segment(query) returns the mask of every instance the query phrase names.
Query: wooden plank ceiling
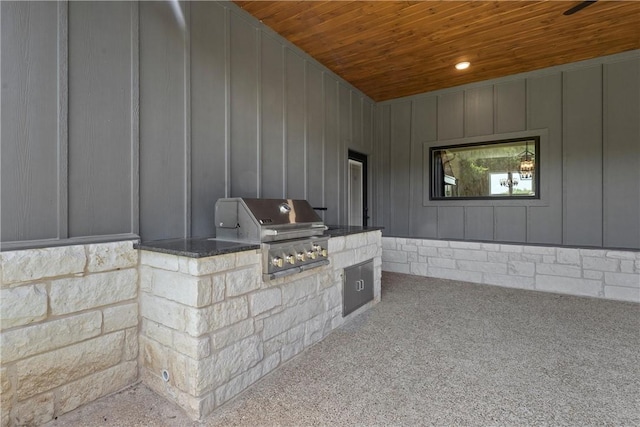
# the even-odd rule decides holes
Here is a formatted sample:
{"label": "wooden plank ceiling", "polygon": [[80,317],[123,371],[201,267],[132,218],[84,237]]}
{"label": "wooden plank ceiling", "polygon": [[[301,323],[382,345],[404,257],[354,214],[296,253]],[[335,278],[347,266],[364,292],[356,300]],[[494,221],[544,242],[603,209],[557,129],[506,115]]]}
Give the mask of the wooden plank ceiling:
{"label": "wooden plank ceiling", "polygon": [[[640,1],[605,1],[601,0],[567,17],[562,13],[581,1],[419,1],[234,1],[242,8],[375,100],[381,101],[459,85],[636,49],[640,49]],[[471,61],[471,67],[463,71],[456,70],[453,65],[461,61]]]}

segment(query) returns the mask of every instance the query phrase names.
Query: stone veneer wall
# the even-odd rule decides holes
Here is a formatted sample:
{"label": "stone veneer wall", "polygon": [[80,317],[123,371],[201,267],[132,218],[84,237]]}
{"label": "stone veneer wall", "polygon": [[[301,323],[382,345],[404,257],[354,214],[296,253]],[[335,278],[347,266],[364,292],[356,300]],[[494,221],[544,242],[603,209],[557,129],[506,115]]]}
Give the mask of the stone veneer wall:
{"label": "stone veneer wall", "polygon": [[39,425],[100,397],[117,391],[135,382],[138,376],[138,305],[137,301],[138,277],[138,251],[133,249],[133,241],[0,252],[1,279],[0,296],[0,338],[1,425]]}
{"label": "stone veneer wall", "polygon": [[383,270],[423,276],[451,279],[500,286],[627,301],[640,302],[640,252],[628,251],[572,248],[437,240],[384,237],[382,241],[383,247]]}
{"label": "stone veneer wall", "polygon": [[[375,258],[375,302],[380,301],[381,255],[381,232],[374,232],[329,239],[331,265],[271,282],[261,282],[260,254],[253,251],[201,259],[179,257],[135,250],[132,241],[0,252],[0,358],[1,426],[38,425],[143,379],[148,385],[185,408],[192,417],[201,417],[242,391],[259,378],[322,338],[345,321],[371,306],[364,306],[345,319],[341,316],[342,268]],[[171,377],[165,384],[161,375],[165,368]],[[143,320],[139,325],[139,306]],[[138,376],[139,365],[144,367]]]}
{"label": "stone veneer wall", "polygon": [[[266,282],[261,281],[261,254],[255,250],[206,258],[196,259],[145,251],[141,251],[141,313],[142,319],[140,343],[142,380],[154,390],[183,407],[192,418],[200,419],[309,346],[321,340],[331,331],[380,300],[381,262],[381,232],[375,231],[329,239],[330,265]],[[374,258],[375,272],[374,301],[361,308],[346,318],[342,319],[342,268]],[[163,379],[163,370],[169,375]]]}

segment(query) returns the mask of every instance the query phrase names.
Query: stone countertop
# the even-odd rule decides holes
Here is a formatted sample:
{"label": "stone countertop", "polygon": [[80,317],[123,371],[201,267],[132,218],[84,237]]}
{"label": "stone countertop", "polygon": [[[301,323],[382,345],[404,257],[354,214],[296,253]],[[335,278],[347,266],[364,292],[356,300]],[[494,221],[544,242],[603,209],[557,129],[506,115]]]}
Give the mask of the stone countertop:
{"label": "stone countertop", "polygon": [[[206,238],[184,238],[149,241],[134,244],[134,248],[144,250],[194,258],[201,258],[251,250],[260,249],[260,244],[224,240]],[[384,227],[371,227],[353,226],[329,225],[323,236],[337,237],[380,230]]]}
{"label": "stone countertop", "polygon": [[365,226],[358,226],[336,225],[327,225],[328,229],[324,234],[326,236],[333,237],[337,237],[373,231],[381,230],[385,227]]}
{"label": "stone countertop", "polygon": [[251,250],[260,249],[260,245],[251,243],[220,240],[213,238],[182,238],[178,239],[174,239],[150,241],[134,244],[134,248],[144,250],[194,258],[201,258]]}

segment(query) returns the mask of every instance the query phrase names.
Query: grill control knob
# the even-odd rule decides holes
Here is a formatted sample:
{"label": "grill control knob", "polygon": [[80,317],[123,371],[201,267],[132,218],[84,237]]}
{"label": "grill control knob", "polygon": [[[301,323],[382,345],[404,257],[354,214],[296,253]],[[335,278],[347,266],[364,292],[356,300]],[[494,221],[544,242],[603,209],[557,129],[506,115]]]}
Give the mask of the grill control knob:
{"label": "grill control knob", "polygon": [[318,252],[320,252],[322,248],[321,247],[321,246],[317,244],[313,244],[313,251]]}
{"label": "grill control knob", "polygon": [[328,256],[328,252],[327,249],[321,248],[321,252],[320,250],[321,256],[326,257]]}
{"label": "grill control knob", "polygon": [[276,267],[283,267],[284,263],[284,260],[280,257],[274,257],[272,260],[272,264]]}
{"label": "grill control knob", "polygon": [[296,254],[296,258],[300,261],[303,262],[305,261],[305,254],[304,252],[300,252]]}
{"label": "grill control knob", "polygon": [[286,258],[285,257],[287,263],[291,264],[295,264],[296,260],[295,256],[293,255],[287,255]]}
{"label": "grill control knob", "polygon": [[317,253],[313,251],[309,250],[311,251],[307,251],[307,257],[310,259],[316,259]]}

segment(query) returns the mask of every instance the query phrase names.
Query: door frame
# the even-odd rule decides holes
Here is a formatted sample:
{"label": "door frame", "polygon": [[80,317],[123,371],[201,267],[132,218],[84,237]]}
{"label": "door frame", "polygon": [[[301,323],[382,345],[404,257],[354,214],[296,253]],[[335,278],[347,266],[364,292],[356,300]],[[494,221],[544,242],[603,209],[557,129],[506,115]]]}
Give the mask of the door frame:
{"label": "door frame", "polygon": [[[358,162],[362,164],[362,173],[363,177],[362,188],[362,204],[363,202],[362,211],[362,222],[363,226],[367,226],[369,217],[368,212],[368,155],[349,149],[348,150],[348,160],[353,160]],[[347,173],[347,177],[350,175]]]}

